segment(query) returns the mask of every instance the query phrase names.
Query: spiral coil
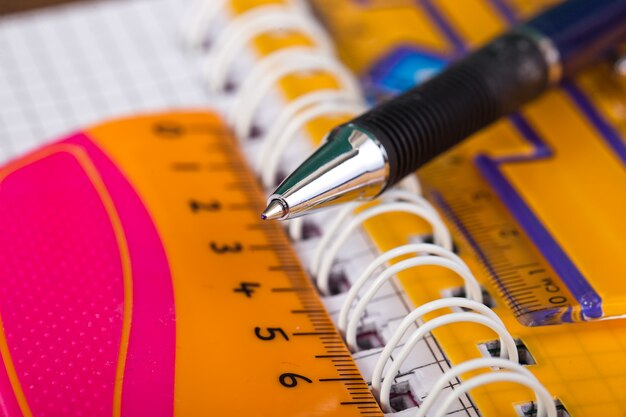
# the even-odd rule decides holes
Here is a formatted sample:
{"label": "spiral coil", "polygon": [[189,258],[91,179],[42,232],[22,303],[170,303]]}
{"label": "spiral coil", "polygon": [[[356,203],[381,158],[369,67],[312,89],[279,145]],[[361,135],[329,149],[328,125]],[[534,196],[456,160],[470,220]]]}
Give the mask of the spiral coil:
{"label": "spiral coil", "polygon": [[[418,342],[435,328],[461,322],[477,323],[490,329],[498,335],[501,348],[500,357],[472,359],[452,367],[438,379],[417,411],[416,416],[443,416],[457,398],[473,388],[486,384],[504,381],[525,385],[536,393],[537,417],[556,417],[556,407],[550,395],[533,374],[520,365],[515,341],[498,316],[483,303],[482,288],[465,262],[453,252],[451,235],[437,211],[421,194],[421,188],[416,176],[410,176],[396,188],[385,193],[375,205],[368,205],[356,214],[357,203],[347,204],[337,210],[317,245],[309,266],[313,278],[322,295],[330,295],[330,271],[342,246],[362,223],[380,215],[391,213],[407,213],[426,221],[432,228],[434,243],[410,243],[382,253],[368,265],[347,292],[339,313],[337,326],[351,352],[358,352],[357,328],[368,305],[382,286],[403,270],[429,265],[448,269],[460,277],[464,282],[465,297],[444,298],[423,304],[407,314],[381,351],[372,374],[372,390],[384,412],[394,412],[389,399],[393,381],[403,363]],[[257,36],[278,30],[294,31],[309,38],[310,45],[291,46],[273,52],[257,60],[235,93],[228,119],[239,140],[246,141],[264,99],[284,77],[298,73],[322,72],[332,75],[338,87],[304,93],[284,105],[267,132],[256,159],[260,168],[259,174],[263,187],[274,187],[278,167],[287,147],[309,122],[324,116],[355,115],[364,111],[366,106],[355,78],[335,57],[332,42],[301,1],[291,0],[282,4],[260,5],[233,17],[223,31],[213,39],[209,39],[211,26],[217,15],[228,12],[229,0],[197,0],[191,8],[184,35],[185,44],[196,50],[207,44],[212,45],[203,65],[207,85],[212,92],[224,92],[234,60]],[[454,390],[444,391],[450,380],[480,369],[491,371],[462,381]],[[288,222],[289,234],[294,241],[302,238],[303,220],[299,218]],[[446,309],[451,311],[427,320],[423,316]],[[390,359],[395,349],[400,349],[392,363]],[[402,259],[391,265],[386,264],[398,258]],[[408,330],[417,324],[415,331]]]}

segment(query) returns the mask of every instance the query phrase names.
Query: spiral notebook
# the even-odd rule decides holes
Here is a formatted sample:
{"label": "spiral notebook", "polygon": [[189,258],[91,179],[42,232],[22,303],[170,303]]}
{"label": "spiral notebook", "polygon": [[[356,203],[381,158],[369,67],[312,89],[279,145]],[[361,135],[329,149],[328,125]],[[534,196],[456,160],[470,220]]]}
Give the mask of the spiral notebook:
{"label": "spiral notebook", "polygon": [[[386,196],[381,204],[373,207],[365,206],[357,217],[351,217],[354,207],[294,221],[289,227],[296,248],[314,276],[327,308],[344,335],[362,374],[378,395],[383,411],[411,414],[417,409],[431,414],[444,398],[454,401],[438,411],[474,415],[479,412],[467,393],[455,400],[452,396],[442,395],[434,407],[424,402],[435,380],[452,368],[442,346],[432,337],[409,339],[409,335],[416,330],[416,325],[406,318],[414,307],[399,282],[391,279],[393,268],[377,276],[378,285],[368,288],[365,277],[373,280],[379,267],[387,262],[422,250],[437,255],[398,265],[396,272],[422,264],[456,268],[449,263],[462,262],[453,254],[449,232],[434,208],[420,196],[420,186],[416,178],[409,178],[401,188]],[[307,143],[318,143],[332,126],[362,111],[366,106],[348,71],[332,57],[332,46],[324,33],[320,33],[306,8],[297,1],[278,6],[270,2],[248,3],[232,1],[220,7],[203,2],[196,2],[185,32],[188,45],[197,49],[213,67],[206,72],[207,86],[214,92],[233,99],[228,118],[264,185],[269,191],[313,149]],[[389,252],[382,258],[376,258],[377,252],[367,236],[353,235],[368,218],[377,217],[383,224],[390,216],[399,217],[408,244]],[[481,288],[469,273],[464,288],[456,283],[448,287],[471,295],[474,300],[482,300]],[[225,28],[211,32],[217,14],[225,11],[235,16]],[[381,355],[403,358],[385,366],[385,384],[380,382],[382,368],[379,363]],[[518,413],[532,413],[535,406],[532,400],[517,402]],[[260,54],[255,65],[248,67],[244,60],[237,62],[236,55]],[[465,306],[452,303],[457,315],[448,316],[453,322],[467,319],[458,310]],[[262,105],[273,100],[283,102],[274,114]],[[504,330],[501,337],[517,355],[516,343]],[[454,392],[451,388],[461,382],[457,377],[445,384],[447,393]],[[301,33],[314,41],[313,46],[299,39]],[[286,34],[268,34],[269,29],[281,28]],[[308,133],[309,141],[298,134],[301,129]],[[238,74],[236,67],[252,69]],[[276,97],[266,97],[276,93],[276,88],[281,94]],[[433,238],[435,245],[424,244]],[[398,327],[403,328],[407,333],[398,332]],[[447,279],[456,280],[453,273]]]}
{"label": "spiral notebook", "polygon": [[[513,246],[506,236],[519,233],[517,222],[493,223],[479,228],[486,206],[496,211],[503,210],[473,168],[450,176],[455,166],[468,166],[463,160],[491,147],[504,155],[514,150],[526,156],[532,150],[527,146],[511,145],[510,141],[502,141],[501,137],[521,137],[532,144],[549,142],[558,150],[561,141],[574,136],[590,142],[576,146],[578,156],[589,156],[593,148],[613,154],[603,163],[598,161],[598,166],[609,167],[611,172],[600,179],[607,187],[607,194],[596,200],[599,210],[605,200],[608,211],[623,181],[623,138],[620,134],[621,118],[617,115],[623,98],[597,96],[608,76],[597,67],[581,78],[587,83],[568,83],[562,91],[549,95],[535,106],[530,107],[527,114],[517,115],[486,133],[482,138],[424,171],[430,181],[428,194],[446,216],[462,255],[483,286],[483,299],[504,321],[514,336],[521,362],[548,387],[559,414],[584,415],[588,412],[621,415],[624,399],[613,378],[604,376],[624,374],[624,361],[608,358],[625,357],[620,345],[623,324],[618,321],[582,323],[572,327],[561,325],[543,327],[532,322],[548,319],[534,314],[540,305],[530,283],[520,289],[519,271],[527,276],[546,273],[545,262],[537,263],[535,258],[521,256],[513,250],[503,253]],[[317,15],[322,17],[342,49],[338,51],[364,75],[367,82],[383,89],[414,82],[414,77],[426,78],[447,60],[466,51],[467,45],[475,45],[515,22],[518,13],[531,13],[523,2],[473,1],[460,5],[453,2],[423,0],[416,5],[412,2],[385,3],[315,2]],[[363,346],[357,347],[354,339],[347,341],[357,352],[354,356],[365,378],[374,374],[378,378],[375,361],[370,358],[379,354],[381,347],[395,339],[391,334],[398,328],[397,301],[387,304],[379,300],[381,308],[368,303],[367,316],[357,325]],[[433,343],[441,350],[443,367],[449,363],[443,352],[458,366],[481,352],[486,356],[496,355],[501,342],[485,329],[459,326],[433,330]],[[431,227],[404,213],[386,217],[382,216],[365,221],[365,227],[381,252],[410,242],[416,243],[428,239],[445,246],[445,238],[430,235]],[[442,296],[470,294],[470,287],[463,288],[455,275],[429,269],[421,273],[405,270],[398,274],[402,284],[401,292],[410,298],[409,309]],[[471,408],[478,408],[483,415],[502,415],[506,413],[533,414],[535,405],[518,397],[526,395],[514,386],[497,384],[474,392],[471,398],[466,398]],[[316,282],[323,294],[341,293],[325,299],[330,311],[336,313],[350,291],[356,287],[349,270],[336,261],[330,270],[334,276],[327,280],[329,262],[318,271],[313,261],[310,269],[317,277]],[[421,370],[419,365],[400,369],[392,386],[396,408],[383,403],[383,410],[388,411],[421,404],[432,383],[429,377],[406,377],[406,371]],[[308,92],[314,83],[308,80],[300,83],[286,78],[279,83],[290,110],[284,110],[287,114],[306,105],[298,102],[303,89]],[[240,26],[255,26],[255,12],[251,10],[215,36],[205,53],[218,50],[220,33],[224,34],[224,39],[245,32]],[[276,133],[263,126],[264,116],[247,133],[262,137],[265,132],[277,153],[286,152],[283,158],[287,167],[297,164],[297,150],[293,159],[282,141],[273,137]],[[322,219],[317,221],[333,230],[323,232],[324,243],[329,245],[327,262],[337,248],[351,248],[340,240],[351,232],[352,223],[335,236],[333,221]],[[281,59],[279,52],[273,52],[283,40],[260,38],[252,45],[265,64]],[[490,275],[502,275],[502,280],[515,281],[509,289],[527,302],[508,304],[507,287],[489,280]],[[316,144],[327,129],[324,123],[333,124],[321,118],[306,127]],[[263,163],[261,177],[268,188],[283,176]],[[232,119],[239,136],[245,135],[249,115],[240,116],[247,122],[241,123],[235,107]],[[250,4],[232,1],[229,13],[236,15],[249,8]],[[245,98],[246,80],[240,83],[245,93],[237,92],[237,81],[225,87]],[[591,278],[614,286],[615,280],[592,273]],[[537,286],[553,296],[552,279]],[[613,249],[619,247],[620,236],[608,237],[607,244]],[[619,229],[623,226],[616,212],[607,217]],[[411,59],[427,64],[425,71],[415,73],[415,64]],[[564,312],[561,322],[582,320]],[[487,236],[479,244],[468,230]],[[285,51],[281,68],[297,66],[287,60]],[[314,104],[303,112],[319,117]],[[273,123],[284,123],[279,114],[275,118],[267,117]],[[529,321],[524,321],[524,314],[517,314],[527,306]],[[486,257],[481,244],[493,249]],[[366,298],[374,292],[362,291],[359,297]],[[623,264],[616,262],[611,266],[623,271]],[[597,365],[596,370],[580,365],[584,363]],[[547,302],[556,304],[563,299],[551,298]],[[262,4],[255,11],[259,14],[265,14]],[[316,88],[324,89],[328,86],[320,81]],[[475,201],[470,204],[462,203],[467,197]],[[472,192],[458,193],[464,186]],[[301,146],[302,141],[294,140],[294,147]],[[487,205],[479,203],[482,198],[489,199]],[[562,152],[558,152],[556,159],[560,164]],[[516,264],[506,257],[517,257]],[[339,325],[344,330],[345,316]],[[611,294],[605,292],[603,296],[610,300]],[[266,11],[270,15],[275,12],[271,7]],[[455,202],[452,210],[447,202]],[[324,49],[323,40],[317,47]],[[255,138],[243,139],[249,143]],[[423,278],[427,274],[433,281]]]}
{"label": "spiral notebook", "polygon": [[[484,197],[495,210],[502,210],[473,168],[448,178],[455,165],[472,166],[463,159],[490,148],[526,155],[531,149],[502,141],[500,135],[512,137],[508,123],[530,144],[549,142],[559,150],[559,141],[575,135],[590,142],[576,146],[577,153],[608,169],[601,178],[608,190],[591,211],[624,203],[610,203],[623,183],[624,142],[622,117],[618,116],[625,100],[614,89],[606,89],[606,68],[595,68],[583,76],[580,84],[571,83],[528,110],[495,127],[480,140],[426,169],[428,196],[444,214],[462,257],[479,279],[473,289],[470,278],[461,286],[457,274],[426,267],[419,273],[410,261],[401,260],[376,277],[374,266],[412,252],[406,245],[430,241],[450,250],[445,230],[428,212],[431,205],[410,197],[419,195],[420,183],[411,181],[379,207],[367,207],[350,221],[347,211],[309,218],[308,229],[321,229],[321,247],[307,256],[307,241],[300,241],[303,224],[290,225],[290,231],[335,321],[345,337],[364,378],[369,382],[384,411],[412,414],[414,408],[436,415],[427,396],[434,382],[453,363],[451,375],[482,353],[487,362],[499,354],[507,336],[494,337],[492,330],[460,324],[433,329],[434,338],[419,341],[414,349],[395,347],[395,343],[411,345],[417,341],[396,333],[408,311],[441,296],[462,295],[486,303],[499,315],[515,338],[508,343],[526,369],[534,373],[549,391],[542,401],[560,415],[584,415],[588,412],[621,415],[624,399],[611,375],[623,374],[624,361],[607,358],[625,357],[618,345],[624,326],[619,321],[579,324],[572,328],[557,323],[585,320],[581,312],[541,315],[541,302],[534,298],[533,283],[520,287],[518,273],[543,275],[550,267],[510,250],[509,234],[519,234],[517,222],[493,224],[479,228],[482,214],[473,216],[470,210],[485,211],[479,200]],[[340,68],[324,62],[328,48],[326,40],[300,18],[285,18],[285,10],[270,2],[229,2],[223,8],[232,18],[224,29],[202,31],[191,21],[186,32],[188,44],[228,68],[238,67],[224,50],[250,47],[259,62],[240,78],[219,78],[224,69],[206,73],[209,87],[240,102],[251,101],[243,110],[235,104],[229,118],[259,172],[264,186],[269,190],[302,159],[301,152],[306,151],[306,140],[294,134],[303,128],[313,143],[318,143],[329,128],[341,121],[331,117],[346,112],[345,120],[362,109],[363,103]],[[530,8],[522,2],[474,1],[461,4],[446,1],[394,2],[328,2],[321,0],[312,3],[341,48],[337,52],[363,75],[373,94],[395,92],[441,69],[443,65],[519,19],[549,4],[537,4]],[[449,411],[487,415],[535,415],[538,407],[532,399],[520,400],[529,393],[512,384],[493,384],[462,397]],[[377,250],[388,254],[376,260],[356,257],[358,243],[345,241],[362,221]],[[273,116],[261,105],[267,81],[278,86],[284,109]],[[619,317],[621,313],[607,313],[611,308],[624,308],[619,300],[610,308],[612,279],[591,272],[596,284],[605,284],[607,316]],[[318,66],[300,50],[303,42],[294,31],[314,40],[313,49],[321,51]],[[200,1],[191,14],[208,29],[211,13]],[[552,278],[537,286],[548,292],[548,303],[557,304],[566,296],[555,297]],[[595,147],[613,153],[604,163],[588,156]],[[497,239],[476,241],[473,233],[500,233]],[[325,90],[337,84],[347,92],[335,99]],[[309,13],[299,2],[288,3],[299,17]],[[608,234],[607,248],[617,249],[621,238]],[[606,219],[621,230],[620,216],[615,211]],[[267,20],[289,33],[268,33]],[[599,369],[579,372],[581,363],[595,363]],[[380,355],[394,358],[381,373]],[[376,284],[359,286],[369,273]],[[318,73],[332,72],[335,84]],[[401,282],[385,281],[395,271]],[[458,203],[469,196],[477,205]],[[484,256],[485,247],[493,247],[493,255]],[[488,276],[503,276],[496,285]],[[457,191],[464,187],[474,189],[464,194]],[[597,92],[613,90],[612,97]],[[585,351],[590,345],[606,347]],[[318,76],[300,72],[317,70]],[[517,256],[517,264],[504,258]],[[560,150],[555,159],[563,165]],[[381,389],[380,376],[387,378]],[[611,266],[623,270],[618,261]],[[577,124],[578,132],[567,129]],[[510,293],[518,296],[511,304]],[[344,255],[351,264],[344,265]]]}
{"label": "spiral notebook", "polygon": [[[9,87],[1,92],[13,105],[0,109],[4,140],[2,157],[5,161],[41,145],[42,141],[105,118],[157,110],[210,106],[223,114],[240,140],[241,146],[268,191],[309,153],[330,128],[367,108],[356,78],[336,57],[336,46],[304,2],[238,1],[195,1],[185,5],[173,0],[135,0],[66,6],[44,13],[5,18],[0,29],[0,42],[4,44],[0,74]],[[522,384],[535,389],[548,410],[567,417],[573,408],[585,415],[590,410],[608,410],[604,415],[616,415],[618,393],[608,394],[594,406],[575,397],[589,392],[579,380],[558,380],[555,369],[542,363],[533,368],[533,357],[517,334],[511,336],[497,316],[478,303],[491,304],[482,279],[476,282],[478,263],[455,257],[448,220],[422,196],[418,179],[412,177],[381,201],[361,207],[336,210],[289,224],[287,230],[304,265],[310,271],[329,313],[346,338],[362,376],[374,390],[384,411],[396,415],[414,415],[419,410],[429,415],[537,415],[537,404],[531,390],[518,388]],[[437,281],[437,291],[428,290],[416,298],[419,288],[406,283],[417,277]],[[511,383],[465,393],[467,381],[494,383],[502,376]],[[528,367],[522,368],[496,358],[504,347]],[[424,294],[436,301],[406,320]],[[455,370],[466,374],[490,367],[504,368],[461,380]],[[429,322],[452,328],[419,335]],[[41,51],[24,48],[23,38],[41,41]],[[402,283],[393,277],[404,268],[419,269],[418,275],[400,276]],[[447,376],[437,397],[429,394],[444,372]],[[359,292],[357,282],[369,265],[369,279]],[[101,37],[113,37],[117,47],[107,49]],[[366,404],[360,410],[361,415],[380,413]],[[382,355],[390,355],[383,368],[378,364]],[[371,291],[373,278],[381,284],[377,291]],[[462,334],[463,346],[449,334]],[[539,380],[527,372],[541,369]],[[468,364],[467,359],[483,357],[483,361]],[[451,304],[436,304],[453,295]],[[437,308],[448,315],[432,315]],[[395,334],[403,325],[407,332]],[[605,324],[599,331],[612,330]],[[503,304],[492,311],[502,312]],[[551,334],[545,327],[540,333]]]}

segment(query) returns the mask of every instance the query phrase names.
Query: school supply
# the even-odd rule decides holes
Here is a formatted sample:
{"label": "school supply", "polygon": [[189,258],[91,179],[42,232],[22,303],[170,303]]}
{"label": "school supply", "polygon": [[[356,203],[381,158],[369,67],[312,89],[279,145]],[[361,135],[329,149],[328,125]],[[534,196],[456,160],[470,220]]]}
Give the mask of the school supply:
{"label": "school supply", "polygon": [[[293,244],[325,295],[323,302],[337,324],[344,328],[350,347],[358,352],[348,355],[333,326],[328,326],[311,287],[270,286],[274,291],[251,278],[230,280],[240,273],[266,273],[251,264],[267,264],[286,251],[282,238],[264,245],[265,232],[244,227],[253,210],[243,205],[228,207],[237,213],[217,212],[213,193],[228,195],[221,187],[231,178],[234,198],[248,198],[254,193],[237,191],[246,176],[229,155],[222,124],[213,116],[174,113],[140,121],[110,124],[88,132],[102,138],[97,142],[142,189],[140,199],[173,193],[159,210],[151,203],[148,211],[159,232],[167,231],[161,242],[177,254],[181,268],[173,280],[198,277],[175,302],[186,336],[180,340],[182,374],[174,372],[173,395],[156,396],[156,388],[143,391],[146,401],[138,404],[115,388],[119,402],[102,412],[154,405],[152,415],[259,414],[265,410],[274,415],[381,415],[381,411],[363,381],[374,382],[376,395],[387,410],[403,410],[401,415],[415,415],[418,403],[422,412],[444,412],[447,401],[454,415],[535,415],[538,399],[549,408],[545,387],[562,415],[618,415],[623,407],[620,386],[623,370],[619,321],[525,328],[519,322],[536,315],[522,313],[517,320],[491,282],[474,248],[449,219],[450,212],[434,210],[420,198],[413,180],[386,201],[358,209],[357,218],[347,211],[317,216],[289,226]],[[41,53],[42,63],[33,67],[31,51],[16,48],[14,62],[24,83],[12,82],[6,95],[18,101],[17,109],[0,109],[14,153],[80,122],[123,114],[135,108],[143,112],[209,103],[234,119],[237,137],[252,136],[242,148],[252,163],[267,162],[260,178],[269,189],[313,149],[308,136],[319,142],[328,129],[365,109],[356,81],[328,52],[334,45],[299,2],[263,6],[259,1],[200,2],[200,8],[214,9],[215,15],[190,7],[191,19],[210,32],[194,38],[207,52],[185,51],[177,41],[182,9],[177,1],[135,1],[97,4],[96,9],[81,5],[58,9],[57,15],[16,17],[3,22],[0,33],[14,40],[33,35],[42,40],[42,52],[51,46],[71,64],[62,73],[74,75],[60,81],[68,100],[53,95],[55,83],[49,82],[62,61],[45,59],[53,53]],[[450,165],[452,175],[482,191],[467,211],[480,213],[480,223],[511,217],[468,164]],[[385,280],[378,294],[365,303],[364,319],[341,311],[350,289],[366,271]],[[360,25],[369,13],[394,13],[392,8],[332,2],[328,8],[318,4],[317,12],[329,22],[348,17]],[[149,161],[185,156],[166,170],[142,161],[140,148],[124,150],[120,138],[135,131],[131,144],[160,146]],[[224,304],[206,302],[212,280],[208,258],[236,273],[215,281],[224,292]],[[93,52],[103,44],[94,33],[113,33],[120,49],[80,56],[67,53],[77,46]],[[415,261],[415,268],[398,273],[400,283],[374,269],[395,255],[395,271]],[[216,97],[202,89],[207,76],[232,93]],[[470,387],[467,383],[487,382],[503,378],[515,384],[494,384],[465,393],[451,388]],[[227,238],[236,234],[259,245],[248,262],[248,247]],[[522,368],[495,357],[504,350],[528,364]],[[186,150],[176,138],[182,133],[203,146]],[[401,365],[397,359],[409,338],[417,343]],[[301,290],[312,311],[295,312],[303,301],[288,288]],[[189,183],[154,181],[174,174],[193,178]],[[72,45],[76,28],[98,28]],[[128,68],[99,64],[115,60],[116,54],[123,55]],[[375,55],[376,48],[354,47],[360,58]],[[47,91],[55,111],[30,97],[39,97]],[[468,314],[475,324],[451,324],[460,314]],[[273,273],[282,280],[299,268],[291,266]],[[79,103],[69,91],[82,85],[85,95]],[[291,134],[278,137],[271,127],[283,124]],[[201,251],[178,242],[187,239],[203,243]],[[483,294],[487,303],[497,303],[491,311],[476,304]],[[450,252],[451,236],[463,261],[458,261]],[[413,245],[379,258],[380,253],[409,243]],[[466,264],[483,288],[479,290],[462,265]],[[400,325],[408,329],[404,338],[393,337]],[[421,333],[413,320],[426,313]],[[424,16],[412,3],[408,17]],[[462,11],[479,16],[474,2]],[[392,355],[382,373],[379,364],[388,353]],[[536,250],[524,236],[525,248],[536,256]],[[442,389],[433,405],[427,394]],[[204,146],[215,140],[221,145],[211,151]],[[488,370],[485,375],[471,377],[477,368]],[[422,339],[425,330],[447,322]],[[459,189],[446,188],[445,201]],[[441,265],[460,271],[464,281]],[[0,67],[4,79],[16,75]],[[497,316],[513,336],[512,341],[497,320]],[[226,352],[220,359],[210,354],[212,350]],[[102,90],[114,80],[119,89]],[[229,344],[228,333],[243,341]],[[391,372],[384,388],[379,377]],[[216,159],[209,168],[202,155]],[[495,228],[491,238],[506,239]],[[236,99],[245,90],[250,101]],[[531,386],[538,393],[521,388],[519,383]],[[453,200],[455,210],[466,199]],[[193,189],[199,196],[182,197]],[[317,331],[331,334],[294,335]],[[356,225],[364,219],[366,233]],[[339,53],[346,52],[339,37]],[[412,314],[413,307],[429,305]],[[302,130],[303,140],[292,139]],[[524,254],[517,248],[506,254]],[[185,310],[185,297],[193,300]],[[414,256],[430,250],[430,256]],[[347,357],[315,357],[335,354]],[[499,366],[500,371],[480,367]]]}

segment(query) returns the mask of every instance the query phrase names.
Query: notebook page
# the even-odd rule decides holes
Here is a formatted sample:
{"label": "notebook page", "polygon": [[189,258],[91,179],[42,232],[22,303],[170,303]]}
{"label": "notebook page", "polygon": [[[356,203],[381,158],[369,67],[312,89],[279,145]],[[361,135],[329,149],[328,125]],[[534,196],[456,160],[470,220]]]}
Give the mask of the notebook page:
{"label": "notebook page", "polygon": [[75,130],[104,120],[129,114],[176,108],[195,108],[207,105],[207,97],[200,81],[200,67],[195,56],[185,53],[179,42],[179,25],[185,4],[175,0],[91,1],[1,18],[0,23],[0,143],[0,163],[33,149],[45,141],[49,141]]}

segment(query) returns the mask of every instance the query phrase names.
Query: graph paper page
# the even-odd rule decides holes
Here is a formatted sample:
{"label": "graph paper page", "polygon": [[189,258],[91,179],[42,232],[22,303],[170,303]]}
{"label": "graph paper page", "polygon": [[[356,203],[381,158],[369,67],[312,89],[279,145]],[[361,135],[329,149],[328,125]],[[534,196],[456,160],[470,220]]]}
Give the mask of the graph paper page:
{"label": "graph paper page", "polygon": [[81,128],[109,119],[131,114],[179,108],[207,107],[207,96],[200,81],[200,66],[196,56],[183,49],[180,40],[179,29],[186,4],[175,0],[117,0],[113,1],[99,1],[47,9],[0,19],[0,144],[0,164],[20,155],[47,141],[51,141]]}

